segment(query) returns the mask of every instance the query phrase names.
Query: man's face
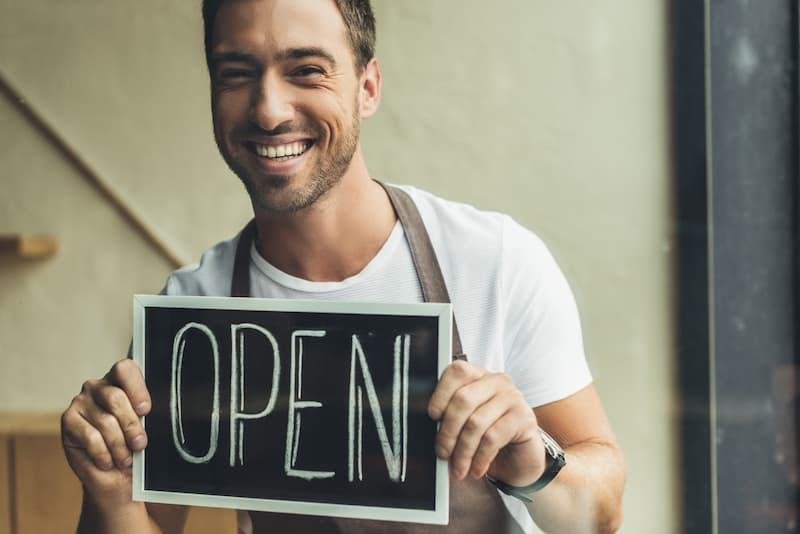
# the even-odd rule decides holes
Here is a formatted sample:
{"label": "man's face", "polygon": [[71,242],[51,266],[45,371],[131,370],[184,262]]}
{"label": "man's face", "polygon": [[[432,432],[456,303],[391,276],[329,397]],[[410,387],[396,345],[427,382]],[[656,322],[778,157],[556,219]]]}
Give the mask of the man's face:
{"label": "man's face", "polygon": [[223,3],[215,19],[211,66],[212,94],[212,111],[216,141],[225,160],[246,186],[256,209],[279,213],[292,212],[308,207],[335,185],[346,172],[358,144],[360,122],[358,100],[359,81],[343,20],[333,0],[230,0]]}

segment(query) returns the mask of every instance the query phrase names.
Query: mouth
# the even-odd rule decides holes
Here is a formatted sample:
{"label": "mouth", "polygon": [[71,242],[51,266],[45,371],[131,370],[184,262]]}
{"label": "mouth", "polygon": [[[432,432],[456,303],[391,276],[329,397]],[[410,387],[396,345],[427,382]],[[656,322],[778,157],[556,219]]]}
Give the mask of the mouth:
{"label": "mouth", "polygon": [[280,144],[266,145],[253,142],[247,142],[246,146],[249,151],[258,157],[277,162],[288,161],[302,156],[313,144],[313,140],[302,140],[294,142]]}

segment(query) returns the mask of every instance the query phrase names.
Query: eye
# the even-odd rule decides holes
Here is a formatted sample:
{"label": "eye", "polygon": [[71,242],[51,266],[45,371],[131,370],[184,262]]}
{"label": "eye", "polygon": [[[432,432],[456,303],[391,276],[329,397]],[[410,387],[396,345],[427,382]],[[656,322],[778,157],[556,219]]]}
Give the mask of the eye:
{"label": "eye", "polygon": [[304,66],[294,70],[291,75],[303,78],[309,78],[323,75],[324,71],[320,67],[314,66],[308,65],[310,66]]}
{"label": "eye", "polygon": [[247,79],[252,78],[256,75],[255,71],[247,69],[235,68],[226,68],[219,71],[218,77],[222,80],[228,80]]}

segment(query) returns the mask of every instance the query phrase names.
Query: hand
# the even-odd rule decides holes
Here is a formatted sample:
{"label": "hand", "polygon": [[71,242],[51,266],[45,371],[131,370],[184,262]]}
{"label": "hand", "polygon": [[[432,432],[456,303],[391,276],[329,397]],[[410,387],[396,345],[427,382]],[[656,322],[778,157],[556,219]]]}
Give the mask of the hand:
{"label": "hand", "polygon": [[150,412],[151,400],[138,365],[129,358],[116,363],[102,380],[86,380],[80,393],[75,397],[61,419],[62,444],[69,464],[87,490],[97,502],[125,503],[131,501],[131,478],[132,452],[144,449],[148,440],[138,417]]}
{"label": "hand", "polygon": [[455,361],[446,368],[433,394],[428,407],[429,415],[441,424],[436,439],[436,453],[439,458],[449,460],[452,476],[460,481],[469,475],[477,479],[487,474],[510,485],[521,486],[533,483],[545,471],[545,453],[535,414],[509,376],[502,373],[491,373],[465,361]]}

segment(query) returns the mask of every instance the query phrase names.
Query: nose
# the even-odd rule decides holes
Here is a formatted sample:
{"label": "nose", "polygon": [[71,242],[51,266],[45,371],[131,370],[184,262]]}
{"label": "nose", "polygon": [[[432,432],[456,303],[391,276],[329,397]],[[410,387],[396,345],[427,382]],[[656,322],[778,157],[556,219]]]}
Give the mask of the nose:
{"label": "nose", "polygon": [[274,130],[282,124],[291,121],[294,115],[294,106],[292,100],[292,92],[285,82],[270,73],[265,73],[262,78],[257,91],[254,91],[251,103],[251,121],[262,129],[268,131]]}

